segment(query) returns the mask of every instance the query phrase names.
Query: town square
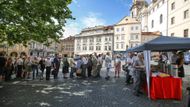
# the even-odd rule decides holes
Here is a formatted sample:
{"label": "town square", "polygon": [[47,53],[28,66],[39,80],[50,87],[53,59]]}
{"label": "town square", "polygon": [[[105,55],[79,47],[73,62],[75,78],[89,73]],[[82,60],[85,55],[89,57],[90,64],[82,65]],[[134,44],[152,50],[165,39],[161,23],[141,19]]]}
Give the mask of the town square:
{"label": "town square", "polygon": [[190,107],[190,35],[189,31],[190,27],[190,0],[0,0],[0,97],[0,107]]}

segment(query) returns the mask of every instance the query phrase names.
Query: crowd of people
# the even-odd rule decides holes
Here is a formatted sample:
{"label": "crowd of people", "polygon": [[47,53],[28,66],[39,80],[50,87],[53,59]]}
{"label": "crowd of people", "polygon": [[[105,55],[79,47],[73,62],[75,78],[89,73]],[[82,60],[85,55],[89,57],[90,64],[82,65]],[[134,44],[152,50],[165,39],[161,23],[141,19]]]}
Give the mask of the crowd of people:
{"label": "crowd of people", "polygon": [[[142,53],[135,54],[133,53],[128,53],[127,57],[125,59],[125,63],[123,66],[121,63],[121,55],[117,55],[113,58],[108,52],[106,55],[101,54],[97,55],[95,52],[94,54],[86,55],[77,55],[74,57],[68,58],[67,54],[66,56],[65,54],[62,58],[57,54],[54,55],[56,56],[52,59],[49,57],[43,57],[23,56],[16,58],[8,57],[4,57],[3,54],[0,54],[0,81],[4,80],[6,81],[10,81],[13,77],[15,74],[15,78],[22,79],[37,79],[35,78],[50,80],[50,75],[53,75],[54,79],[58,79],[58,74],[60,70],[60,67],[62,67],[62,72],[64,80],[65,79],[69,78],[67,77],[73,78],[76,76],[82,78],[91,78],[89,77],[99,78],[100,76],[101,69],[103,65],[103,60],[106,68],[106,74],[105,79],[108,80],[110,79],[109,73],[112,67],[114,67],[115,75],[114,74],[115,79],[120,77],[120,73],[122,69],[126,72],[126,81],[125,81],[127,85],[132,84],[134,85],[134,96],[138,96],[143,93],[141,92],[141,88],[146,77],[145,72],[145,67],[143,55]],[[171,63],[173,64],[177,64],[178,68],[178,73],[179,77],[184,77],[183,58],[183,54],[181,53],[178,54],[174,53],[171,59]],[[166,54],[162,53],[160,55],[158,63],[162,64],[167,62],[168,59]],[[114,60],[114,64],[112,66],[112,60]],[[45,76],[44,78],[44,74],[45,72]]]}
{"label": "crowd of people", "polygon": [[[107,69],[106,78],[107,80],[109,77],[109,73],[111,66],[111,62],[112,60],[110,54],[108,53],[105,55],[101,54],[97,55],[95,52],[95,54],[87,55],[77,55],[74,57],[68,58],[68,56],[64,55],[62,59],[58,54],[55,54],[54,58],[46,57],[25,56],[15,57],[6,57],[2,54],[0,52],[0,81],[5,80],[5,81],[9,81],[15,77],[17,79],[37,79],[35,78],[50,80],[50,76],[53,75],[54,79],[57,79],[61,66],[62,68],[63,78],[65,79],[69,77],[72,78],[75,76],[83,78],[91,77],[95,77],[96,78],[100,77],[100,72],[102,67],[103,61],[103,57],[105,60],[105,64]],[[44,78],[44,74],[45,72],[45,76]]]}
{"label": "crowd of people", "polygon": [[[146,74],[145,70],[144,57],[142,53],[128,53],[128,57],[126,59],[125,63],[122,67],[123,69],[126,73],[126,81],[125,81],[127,85],[132,84],[134,85],[134,95],[136,96],[140,96],[138,95],[142,94],[141,90],[143,86],[144,82],[146,82]],[[177,75],[174,75],[181,78],[183,78],[185,76],[184,67],[184,56],[183,52],[179,51],[172,52],[172,54],[170,57],[167,53],[163,52],[159,53],[159,55],[157,69],[159,72],[163,72],[168,73],[166,69],[167,69],[166,65],[171,65],[176,66],[175,69],[177,69]]]}

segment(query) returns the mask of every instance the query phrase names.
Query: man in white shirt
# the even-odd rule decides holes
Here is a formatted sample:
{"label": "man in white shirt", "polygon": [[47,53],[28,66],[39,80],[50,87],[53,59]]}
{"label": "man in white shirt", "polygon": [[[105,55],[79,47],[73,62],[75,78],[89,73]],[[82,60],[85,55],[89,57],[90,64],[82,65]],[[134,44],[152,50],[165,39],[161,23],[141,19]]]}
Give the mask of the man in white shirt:
{"label": "man in white shirt", "polygon": [[83,78],[86,78],[86,73],[88,60],[87,60],[86,56],[82,56],[82,63],[83,61],[82,66],[82,72],[81,73]]}
{"label": "man in white shirt", "polygon": [[109,51],[106,55],[105,60],[105,64],[107,71],[106,70],[106,75],[105,79],[108,80],[110,78],[109,73],[109,72],[111,68],[111,62],[112,60],[110,56],[110,55]]}
{"label": "man in white shirt", "polygon": [[46,80],[49,80],[50,79],[50,75],[52,64],[52,63],[49,57],[45,60],[46,74]]}

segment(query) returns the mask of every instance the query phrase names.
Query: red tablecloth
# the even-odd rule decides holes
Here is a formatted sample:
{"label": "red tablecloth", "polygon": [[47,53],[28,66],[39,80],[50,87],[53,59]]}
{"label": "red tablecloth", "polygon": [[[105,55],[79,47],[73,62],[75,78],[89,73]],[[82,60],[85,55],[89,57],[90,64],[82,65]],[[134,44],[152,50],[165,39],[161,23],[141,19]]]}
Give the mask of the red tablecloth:
{"label": "red tablecloth", "polygon": [[151,77],[151,82],[150,93],[151,99],[172,99],[181,100],[182,98],[182,80],[181,78],[165,77]]}

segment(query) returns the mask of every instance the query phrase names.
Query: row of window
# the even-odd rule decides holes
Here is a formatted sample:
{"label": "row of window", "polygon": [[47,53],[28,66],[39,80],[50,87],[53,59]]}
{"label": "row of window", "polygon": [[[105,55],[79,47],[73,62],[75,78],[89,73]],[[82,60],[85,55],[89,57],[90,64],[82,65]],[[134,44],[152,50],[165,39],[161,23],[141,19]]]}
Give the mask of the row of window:
{"label": "row of window", "polygon": [[73,48],[63,48],[63,51],[73,51],[75,49]]}
{"label": "row of window", "polygon": [[[111,51],[112,50],[111,46],[105,46],[104,49],[106,51]],[[96,50],[99,51],[101,50],[101,46],[96,46]],[[94,46],[89,46],[89,50],[93,50],[92,51],[94,50]],[[87,50],[87,46],[83,46],[83,49],[82,50]],[[81,50],[81,48],[80,46],[77,46],[77,50]]]}
{"label": "row of window", "polygon": [[40,49],[45,49],[46,51],[47,47],[45,45],[36,43],[34,42],[33,41],[30,45],[31,50],[32,49],[37,49],[35,48]]}
{"label": "row of window", "polygon": [[125,34],[120,34],[122,35],[118,34],[116,36],[116,40],[120,40],[121,37],[121,40],[125,40]]}
{"label": "row of window", "polygon": [[134,35],[130,35],[130,40],[138,40],[139,38],[138,34],[132,34]]}
{"label": "row of window", "polygon": [[[189,18],[189,9],[188,9],[184,11],[183,14],[183,18],[185,19]],[[163,15],[161,13],[160,18],[160,20],[159,21],[161,25],[163,22]],[[175,17],[172,17],[171,20],[171,25],[175,24]],[[152,20],[151,23],[151,28],[154,28],[154,20]]]}
{"label": "row of window", "polygon": [[[161,14],[159,18],[159,21],[161,25],[163,22],[163,15]],[[154,28],[154,20],[152,20],[151,23],[151,28]]]}
{"label": "row of window", "polygon": [[[152,11],[152,14],[155,10],[155,7],[149,12],[150,15]],[[160,6],[159,2],[156,7],[157,7],[157,10]],[[162,0],[162,4],[166,3],[165,2],[165,0]]]}
{"label": "row of window", "polygon": [[[118,28],[117,27],[116,32],[125,31],[125,28],[123,26],[122,28]],[[134,30],[138,30],[140,28],[137,26],[131,26],[131,30],[133,31]]]}
{"label": "row of window", "polygon": [[[188,9],[184,11],[183,14],[183,18],[185,19],[189,18],[189,9]],[[175,24],[175,17],[172,17],[171,20],[171,25]]]}
{"label": "row of window", "polygon": [[[175,8],[175,2],[172,2],[171,5],[171,10],[174,10]],[[187,2],[189,0],[184,0],[184,2]]]}
{"label": "row of window", "polygon": [[[175,8],[175,2],[172,2],[171,5],[171,10],[174,10]],[[155,8],[153,8],[149,13],[150,15],[152,10],[152,14],[155,10]],[[162,4],[164,4],[165,0],[162,0]],[[157,8],[159,8],[159,2],[157,5]],[[184,0],[184,2],[187,2],[189,0]]]}
{"label": "row of window", "polygon": [[[112,40],[111,37],[105,37],[105,41],[111,41]],[[96,42],[101,42],[103,40],[100,38],[96,38]],[[83,43],[87,43],[88,41],[88,39],[83,39]],[[90,38],[89,40],[90,42],[94,42],[94,38]],[[78,38],[77,43],[80,43],[82,41],[79,39]]]}
{"label": "row of window", "polygon": [[74,46],[72,45],[65,45],[67,46],[63,46],[63,50],[68,51],[73,51],[74,50]]}
{"label": "row of window", "polygon": [[[189,37],[189,29],[184,29],[183,33],[184,37]],[[175,34],[176,33],[171,33],[172,38]]]}
{"label": "row of window", "polygon": [[[120,49],[118,48],[123,49],[124,49],[124,44],[120,44],[120,48],[118,43],[117,45],[116,43],[116,49]],[[131,43],[130,46],[130,48],[140,45],[137,43]]]}
{"label": "row of window", "polygon": [[116,49],[124,49],[124,44],[122,42],[122,45],[121,43],[119,47],[119,44],[116,44]]}

